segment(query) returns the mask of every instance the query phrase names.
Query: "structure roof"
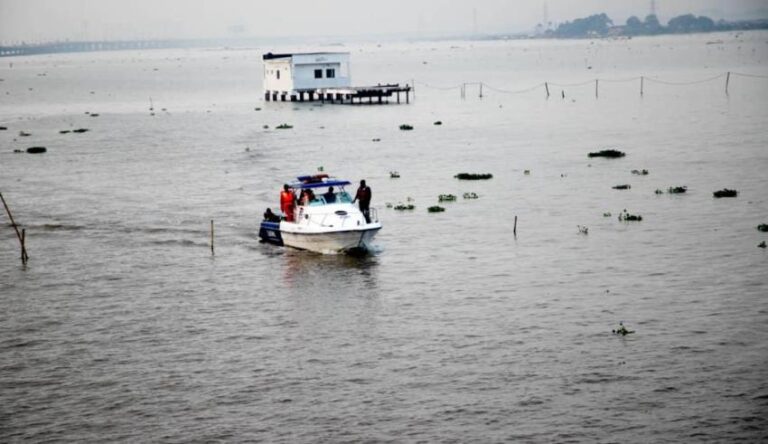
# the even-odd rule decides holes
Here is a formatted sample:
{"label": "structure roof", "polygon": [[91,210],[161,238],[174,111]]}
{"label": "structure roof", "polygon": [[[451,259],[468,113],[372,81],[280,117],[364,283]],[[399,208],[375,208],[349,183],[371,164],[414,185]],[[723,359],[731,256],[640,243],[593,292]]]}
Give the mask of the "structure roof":
{"label": "structure roof", "polygon": [[267,60],[285,58],[289,58],[295,55],[322,55],[343,54],[348,54],[348,52],[317,52],[295,53],[277,53],[277,54],[269,52],[270,53],[263,54],[263,60]]}

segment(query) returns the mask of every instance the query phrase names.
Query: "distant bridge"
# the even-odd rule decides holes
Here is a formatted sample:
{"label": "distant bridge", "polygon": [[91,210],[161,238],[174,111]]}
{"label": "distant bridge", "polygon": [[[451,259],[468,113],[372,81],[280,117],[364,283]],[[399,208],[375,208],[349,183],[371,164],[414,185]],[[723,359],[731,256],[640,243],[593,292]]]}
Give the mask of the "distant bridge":
{"label": "distant bridge", "polygon": [[31,44],[25,44],[10,46],[0,46],[0,57],[33,55],[42,54],[60,53],[106,51],[175,48],[192,47],[205,43],[204,41],[194,40],[168,39],[166,40],[135,40],[113,41],[72,41],[54,42]]}

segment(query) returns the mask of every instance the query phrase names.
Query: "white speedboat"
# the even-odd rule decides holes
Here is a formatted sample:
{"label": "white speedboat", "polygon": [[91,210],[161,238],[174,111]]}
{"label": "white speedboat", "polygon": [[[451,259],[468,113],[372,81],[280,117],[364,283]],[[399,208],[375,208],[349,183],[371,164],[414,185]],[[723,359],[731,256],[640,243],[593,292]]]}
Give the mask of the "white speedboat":
{"label": "white speedboat", "polygon": [[283,214],[279,221],[263,220],[258,234],[262,241],[278,245],[283,245],[325,254],[331,254],[366,251],[370,249],[370,244],[375,235],[382,227],[374,207],[369,210],[368,220],[353,201],[343,187],[350,185],[349,181],[332,178],[325,175],[299,176],[297,181],[289,184],[292,189],[312,193],[313,198],[295,207],[292,219]]}

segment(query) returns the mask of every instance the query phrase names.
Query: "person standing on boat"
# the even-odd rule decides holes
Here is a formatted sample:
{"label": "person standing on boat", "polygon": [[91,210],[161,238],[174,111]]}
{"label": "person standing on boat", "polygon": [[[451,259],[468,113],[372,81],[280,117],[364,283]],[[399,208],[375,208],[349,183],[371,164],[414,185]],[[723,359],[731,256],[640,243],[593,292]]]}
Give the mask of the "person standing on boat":
{"label": "person standing on boat", "polygon": [[280,195],[281,210],[285,215],[287,221],[291,222],[295,221],[294,220],[295,196],[290,188],[288,184],[284,184],[283,190]]}
{"label": "person standing on boat", "polygon": [[371,188],[367,186],[365,180],[361,180],[359,188],[357,190],[356,195],[352,202],[353,203],[359,199],[359,208],[365,217],[366,223],[370,223],[369,207],[372,196]]}

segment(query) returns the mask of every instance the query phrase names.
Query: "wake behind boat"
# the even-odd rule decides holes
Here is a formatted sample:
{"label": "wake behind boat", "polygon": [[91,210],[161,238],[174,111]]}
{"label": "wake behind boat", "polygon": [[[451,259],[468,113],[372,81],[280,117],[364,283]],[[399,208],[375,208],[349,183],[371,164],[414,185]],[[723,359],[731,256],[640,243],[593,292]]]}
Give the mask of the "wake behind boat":
{"label": "wake behind boat", "polygon": [[[309,176],[299,176],[296,181],[286,184],[281,195],[281,205],[282,215],[276,215],[268,209],[260,226],[259,235],[262,241],[325,254],[333,254],[369,250],[372,239],[382,227],[375,209],[367,209],[367,204],[370,199],[370,191],[361,180],[361,188],[367,189],[367,202],[365,195],[358,190],[358,194],[354,200],[346,191],[344,187],[350,185],[349,181],[329,177],[324,174]],[[352,202],[362,195],[363,212]],[[300,196],[297,200],[292,190],[300,190]],[[324,194],[315,193],[325,190]]]}

